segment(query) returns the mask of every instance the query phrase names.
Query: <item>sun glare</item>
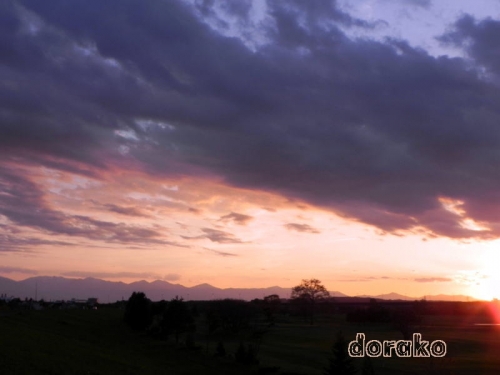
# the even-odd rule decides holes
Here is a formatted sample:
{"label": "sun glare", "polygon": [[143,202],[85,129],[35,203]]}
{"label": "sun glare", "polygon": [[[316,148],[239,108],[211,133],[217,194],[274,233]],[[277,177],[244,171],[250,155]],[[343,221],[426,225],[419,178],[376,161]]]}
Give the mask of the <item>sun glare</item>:
{"label": "sun glare", "polygon": [[489,277],[485,279],[480,281],[471,289],[473,289],[472,293],[475,297],[480,299],[489,301],[500,297],[499,289],[500,285],[500,280],[497,279],[492,281]]}
{"label": "sun glare", "polygon": [[481,258],[481,265],[480,272],[481,276],[477,277],[471,291],[476,298],[487,300],[491,300],[495,298],[500,298],[500,276],[498,268],[500,263],[500,250],[498,247],[498,243],[496,243],[496,248],[490,247],[485,250]]}

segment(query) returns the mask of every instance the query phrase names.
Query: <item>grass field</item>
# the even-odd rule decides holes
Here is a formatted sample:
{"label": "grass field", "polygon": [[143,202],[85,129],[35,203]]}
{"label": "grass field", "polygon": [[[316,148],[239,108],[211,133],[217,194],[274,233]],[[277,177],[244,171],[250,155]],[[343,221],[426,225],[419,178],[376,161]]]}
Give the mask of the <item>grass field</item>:
{"label": "grass field", "polygon": [[[215,341],[210,343],[208,355],[205,351],[205,339],[202,328],[197,334],[197,342],[202,346],[199,351],[186,350],[183,345],[176,346],[173,340],[161,341],[131,330],[123,323],[122,310],[102,308],[98,310],[56,310],[11,312],[0,315],[0,374],[94,374],[245,374],[258,373],[258,366],[245,367],[236,363],[230,358],[214,358]],[[368,340],[401,340],[403,335],[387,324],[347,324],[343,314],[320,317],[313,326],[298,318],[283,318],[263,336],[258,353],[261,367],[280,367],[273,373],[321,374],[327,363],[331,347],[338,331],[342,331],[347,341],[354,340],[357,332],[364,332]],[[465,324],[456,318],[444,316],[425,317],[418,329],[425,340],[443,339],[447,344],[448,352],[445,358],[374,358],[372,361],[376,374],[498,374],[500,367],[500,331],[496,327]],[[241,337],[224,338],[227,352],[234,353]],[[361,359],[356,359],[355,364],[360,367]]]}
{"label": "grass field", "polygon": [[79,374],[84,375],[127,374],[248,374],[250,370],[229,360],[219,359],[186,350],[181,347],[177,348],[173,342],[165,342],[152,339],[143,334],[132,331],[124,325],[122,317],[123,311],[115,309],[102,309],[98,310],[53,310],[18,312],[0,317],[0,375],[19,374]]}
{"label": "grass field", "polygon": [[[500,374],[500,330],[495,327],[482,326],[478,327],[461,325],[456,323],[453,317],[440,317],[439,325],[425,325],[426,318],[421,327],[416,330],[422,334],[424,340],[432,341],[439,339],[445,341],[447,345],[447,355],[443,358],[399,358],[395,356],[388,358],[380,357],[371,360],[377,374]],[[306,374],[321,374],[338,331],[341,330],[347,341],[354,340],[357,332],[366,333],[366,341],[374,339],[381,341],[386,340],[403,340],[402,334],[386,324],[346,324],[342,316],[335,316],[330,320],[325,319],[314,326],[302,325],[295,323],[281,324],[270,332],[264,341],[260,354],[261,360],[270,365],[280,366],[283,370],[296,371]],[[361,359],[355,359],[356,365],[361,368]]]}

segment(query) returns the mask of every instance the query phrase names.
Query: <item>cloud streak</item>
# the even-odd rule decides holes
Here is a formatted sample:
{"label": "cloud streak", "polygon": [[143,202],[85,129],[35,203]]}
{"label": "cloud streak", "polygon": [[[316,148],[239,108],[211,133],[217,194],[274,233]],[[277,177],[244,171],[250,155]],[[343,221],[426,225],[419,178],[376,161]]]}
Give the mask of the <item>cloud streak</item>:
{"label": "cloud streak", "polygon": [[61,273],[61,276],[87,278],[114,279],[149,279],[169,281],[177,281],[182,277],[178,274],[172,274],[162,275],[154,273],[144,272],[103,272],[81,271],[70,271]]}
{"label": "cloud streak", "polygon": [[400,277],[378,276],[363,276],[365,277],[360,277],[338,280],[344,282],[368,282],[384,280],[394,280],[405,281],[403,280],[413,281],[419,283],[424,283],[447,282],[452,282],[453,279],[446,277],[420,277],[416,278]]}
{"label": "cloud streak", "polygon": [[[162,233],[156,229],[144,228],[136,226],[94,219],[88,216],[69,214],[52,209],[46,200],[42,189],[35,183],[21,173],[5,167],[0,167],[0,186],[2,193],[0,197],[0,213],[13,223],[19,226],[39,230],[45,233],[83,238],[110,243],[137,244],[148,244],[178,246],[184,246],[174,242],[165,240]],[[2,241],[10,243],[12,247],[27,245],[43,245],[47,244],[70,245],[63,241],[39,239],[18,239],[7,235],[2,237]]]}
{"label": "cloud streak", "polygon": [[204,234],[196,236],[181,236],[182,238],[191,240],[194,239],[208,239],[213,242],[224,244],[239,244],[244,242],[239,239],[232,234],[228,232],[223,231],[210,228],[203,228],[201,229]]}
{"label": "cloud streak", "polygon": [[142,212],[142,210],[136,207],[125,206],[121,206],[113,204],[104,204],[103,207],[104,208],[111,212],[112,212],[128,216],[143,217],[147,217],[149,216]]}
{"label": "cloud streak", "polygon": [[229,213],[229,214],[221,216],[219,220],[225,222],[232,221],[240,225],[245,225],[254,218],[251,216],[233,212]]}
{"label": "cloud streak", "polygon": [[283,226],[289,230],[300,232],[314,233],[315,234],[319,233],[321,232],[307,224],[292,223],[288,223]]}
{"label": "cloud streak", "polygon": [[203,248],[206,250],[216,255],[224,257],[237,257],[238,255],[233,253],[225,252],[212,249],[207,248]]}
{"label": "cloud streak", "polygon": [[0,273],[5,274],[19,273],[23,274],[32,275],[38,275],[38,271],[31,269],[19,267],[0,266]]}
{"label": "cloud streak", "polygon": [[425,282],[423,283],[432,282],[452,282],[453,280],[453,279],[445,277],[424,277],[422,278],[415,278],[414,281],[419,282]]}

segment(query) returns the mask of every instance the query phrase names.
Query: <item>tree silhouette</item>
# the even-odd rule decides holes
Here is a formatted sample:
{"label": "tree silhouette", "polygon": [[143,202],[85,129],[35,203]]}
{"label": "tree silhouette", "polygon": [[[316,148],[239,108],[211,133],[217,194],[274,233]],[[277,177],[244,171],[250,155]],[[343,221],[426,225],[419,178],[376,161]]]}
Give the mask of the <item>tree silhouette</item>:
{"label": "tree silhouette", "polygon": [[214,307],[213,306],[206,310],[205,313],[205,320],[207,328],[206,345],[206,350],[208,354],[208,351],[209,341],[214,333],[221,325],[220,319]]}
{"label": "tree silhouette", "polygon": [[332,350],[332,355],[329,359],[329,366],[325,370],[324,375],[355,375],[357,371],[354,366],[352,358],[349,356],[347,348],[348,348],[348,344],[343,336],[341,332],[339,332],[336,340],[333,345]]}
{"label": "tree silhouette", "polygon": [[147,327],[151,324],[151,313],[150,315],[151,302],[146,296],[144,292],[133,292],[126,304],[125,308],[124,319],[127,324],[134,329],[139,330],[145,329]]}
{"label": "tree silhouette", "polygon": [[210,308],[217,318],[221,328],[228,332],[236,333],[248,326],[252,317],[256,312],[255,307],[241,300],[229,299],[213,301],[210,304]]}
{"label": "tree silhouette", "polygon": [[297,301],[302,304],[306,307],[310,317],[310,323],[313,324],[314,320],[314,310],[316,305],[319,301],[323,301],[329,297],[329,293],[323,285],[322,285],[320,280],[316,279],[303,279],[300,285],[296,286],[292,288],[291,299]]}
{"label": "tree silhouette", "polygon": [[280,300],[279,295],[275,294],[265,296],[263,301],[264,303],[264,312],[269,325],[274,326],[275,322],[275,316],[278,311],[279,310],[281,301]]}
{"label": "tree silhouette", "polygon": [[190,312],[183,299],[176,296],[176,298],[172,299],[168,304],[163,316],[162,328],[166,334],[174,334],[177,345],[178,343],[180,334],[185,332],[194,330],[194,322]]}

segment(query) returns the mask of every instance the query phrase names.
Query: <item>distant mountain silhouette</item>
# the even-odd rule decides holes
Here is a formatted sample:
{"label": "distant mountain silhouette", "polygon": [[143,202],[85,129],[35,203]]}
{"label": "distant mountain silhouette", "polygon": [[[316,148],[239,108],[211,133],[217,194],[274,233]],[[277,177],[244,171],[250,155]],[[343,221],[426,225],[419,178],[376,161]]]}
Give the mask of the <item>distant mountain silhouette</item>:
{"label": "distant mountain silhouette", "polygon": [[[114,282],[93,278],[78,279],[49,276],[37,276],[20,281],[16,281],[0,276],[0,294],[22,298],[35,298],[35,290],[38,299],[53,300],[86,299],[92,297],[98,298],[101,303],[113,302],[123,299],[127,300],[134,291],[142,291],[152,300],[171,299],[178,296],[188,300],[206,300],[232,298],[250,300],[277,293],[282,298],[289,298],[291,289],[275,286],[264,288],[218,288],[206,283],[190,287],[159,280],[151,282],[143,280],[131,283]],[[373,298],[389,300],[413,300],[420,299],[448,301],[461,301],[476,300],[470,297],[459,295],[451,296],[443,295],[415,298],[393,293],[374,296],[359,296],[355,298]],[[350,297],[338,291],[330,291],[330,295],[344,300]]]}
{"label": "distant mountain silhouette", "polygon": [[415,300],[415,298],[403,295],[397,293],[391,292],[392,293],[378,295],[373,297],[375,298],[387,300]]}
{"label": "distant mountain silhouette", "polygon": [[435,295],[427,295],[419,297],[413,297],[402,295],[397,293],[391,292],[391,293],[372,296],[364,295],[356,296],[362,298],[371,298],[385,300],[403,300],[408,301],[421,300],[423,299],[431,301],[475,301],[479,300],[469,296],[463,295],[447,295],[443,294]]}
{"label": "distant mountain silhouette", "polygon": [[[151,282],[143,280],[131,283],[114,282],[93,278],[78,279],[59,277],[40,276],[30,278],[17,282],[7,278],[0,277],[0,293],[22,298],[35,298],[35,290],[39,299],[52,300],[68,300],[74,298],[81,299],[96,297],[102,303],[112,302],[123,299],[128,299],[133,291],[143,291],[151,300],[171,299],[178,296],[188,300],[205,300],[229,298],[234,298],[248,300],[259,298],[272,294],[276,294],[285,299],[290,296],[291,288],[284,288],[276,286],[265,288],[233,288],[221,289],[206,283],[190,287],[159,280]],[[331,296],[345,296],[343,293],[333,291]]]}

